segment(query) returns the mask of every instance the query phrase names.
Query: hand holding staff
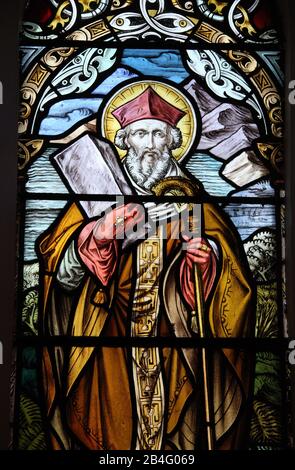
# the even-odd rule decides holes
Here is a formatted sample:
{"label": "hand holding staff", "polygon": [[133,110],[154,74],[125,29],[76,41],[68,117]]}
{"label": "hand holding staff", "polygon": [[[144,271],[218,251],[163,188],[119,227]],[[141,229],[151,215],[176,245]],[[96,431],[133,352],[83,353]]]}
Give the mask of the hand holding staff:
{"label": "hand holding staff", "polygon": [[[211,249],[206,244],[202,243],[202,239],[193,239],[192,242],[198,243],[197,249],[187,254],[193,266],[195,294],[195,310],[191,315],[191,330],[199,335],[201,339],[206,337],[204,315],[204,299],[202,275],[200,266],[204,260],[205,263]],[[201,185],[183,177],[174,177],[172,178],[166,178],[157,184],[152,189],[157,196],[171,195],[195,197],[197,201]],[[213,450],[215,441],[214,430],[214,418],[210,404],[210,389],[209,382],[208,361],[206,348],[201,347],[201,358],[203,383],[205,414],[207,444],[208,450]],[[199,233],[201,228],[197,225],[202,221],[196,221],[193,216],[190,219],[190,233]],[[201,249],[204,253],[199,253]]]}

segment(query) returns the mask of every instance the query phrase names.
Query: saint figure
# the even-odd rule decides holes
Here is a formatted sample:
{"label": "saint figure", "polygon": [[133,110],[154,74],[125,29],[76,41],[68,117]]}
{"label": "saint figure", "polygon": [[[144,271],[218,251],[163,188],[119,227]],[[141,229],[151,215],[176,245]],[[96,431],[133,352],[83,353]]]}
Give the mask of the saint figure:
{"label": "saint figure", "polygon": [[[43,269],[44,293],[41,328],[44,334],[98,338],[96,347],[77,344],[65,349],[55,346],[43,348],[42,369],[46,413],[52,447],[58,449],[129,450],[190,450],[206,448],[206,427],[204,407],[204,390],[197,330],[192,327],[192,317],[196,311],[196,294],[194,286],[194,264],[201,274],[206,334],[209,338],[247,337],[252,335],[254,322],[253,293],[249,271],[236,230],[222,211],[211,202],[202,203],[202,233],[195,236],[179,235],[179,211],[176,204],[148,204],[126,203],[106,211],[105,215],[88,218],[78,204],[70,204],[59,221],[39,239],[39,252]],[[152,195],[157,184],[167,180],[184,181],[189,178],[173,156],[173,151],[181,146],[183,137],[179,123],[186,113],[158,94],[151,85],[140,94],[111,112],[120,125],[113,142],[118,149],[127,151],[121,166],[117,156],[117,166],[112,163],[112,177],[117,181],[124,179],[133,193],[139,195]],[[212,417],[216,449],[237,449],[246,445],[248,412],[246,405],[252,386],[252,357],[236,349],[211,349],[209,356],[209,376]],[[140,237],[134,235],[134,226],[144,226],[146,213],[158,220],[155,230]],[[171,337],[171,347],[140,345],[140,339]],[[108,162],[114,158],[113,148],[91,136]],[[195,339],[195,347],[173,347],[174,337]],[[100,346],[99,338],[127,338],[126,344]],[[128,338],[138,338],[136,345],[128,346]],[[70,157],[74,161],[78,146]]]}

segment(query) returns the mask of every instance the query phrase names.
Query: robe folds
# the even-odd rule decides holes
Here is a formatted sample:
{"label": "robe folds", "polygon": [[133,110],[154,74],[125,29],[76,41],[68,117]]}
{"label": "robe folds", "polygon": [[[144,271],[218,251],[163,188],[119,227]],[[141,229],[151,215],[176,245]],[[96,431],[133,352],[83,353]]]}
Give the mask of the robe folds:
{"label": "robe folds", "polygon": [[[96,450],[127,450],[135,448],[136,408],[132,374],[132,356],[129,347],[85,347],[74,345],[63,349],[58,346],[44,348],[42,358],[42,376],[47,418],[52,446],[56,449],[86,448]],[[42,318],[40,318],[40,332],[47,335],[67,335],[71,337],[130,337],[130,316],[136,288],[135,275],[137,251],[135,245],[118,253],[117,267],[106,287],[87,269],[79,287],[72,293],[63,291],[58,284],[56,274],[69,244],[76,240],[87,222],[76,204],[71,204],[58,223],[39,239],[39,245],[43,282]],[[219,209],[210,203],[203,203],[204,237],[213,240],[219,248],[218,268],[215,281],[205,305],[206,324],[209,337],[218,338],[250,337],[254,335],[255,311],[255,292],[240,243],[234,229]],[[165,387],[165,421],[161,449],[191,450],[204,447],[206,432],[204,420],[203,392],[199,352],[192,348],[160,347],[160,354]],[[216,449],[229,449],[242,448],[246,444],[249,411],[247,403],[253,387],[253,357],[251,353],[235,349],[218,349],[210,352],[210,392],[215,425]],[[160,304],[157,327],[157,336],[193,337],[190,327],[190,310],[178,279],[183,255],[180,240],[173,239],[173,221],[170,221],[164,247],[165,253],[159,284],[159,299]]]}

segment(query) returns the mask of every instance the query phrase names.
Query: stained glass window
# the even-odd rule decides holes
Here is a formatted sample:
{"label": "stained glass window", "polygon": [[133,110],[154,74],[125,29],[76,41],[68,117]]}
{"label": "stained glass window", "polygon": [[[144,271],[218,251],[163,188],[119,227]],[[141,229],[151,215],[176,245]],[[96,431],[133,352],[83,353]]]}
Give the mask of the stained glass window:
{"label": "stained glass window", "polygon": [[287,426],[288,404],[285,354],[281,340],[288,334],[285,310],[285,208],[282,91],[284,86],[282,39],[271,2],[264,0],[66,0],[31,0],[26,2],[21,33],[21,101],[19,115],[19,240],[18,362],[14,411],[15,421],[14,444],[16,449],[117,450],[282,449],[288,446]]}

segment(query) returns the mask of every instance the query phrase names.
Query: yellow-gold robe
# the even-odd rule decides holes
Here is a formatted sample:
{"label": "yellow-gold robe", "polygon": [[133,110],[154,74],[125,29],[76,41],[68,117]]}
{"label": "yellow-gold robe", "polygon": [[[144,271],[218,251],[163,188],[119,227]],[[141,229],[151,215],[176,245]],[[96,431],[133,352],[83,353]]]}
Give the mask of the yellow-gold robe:
{"label": "yellow-gold robe", "polygon": [[[71,449],[76,445],[95,450],[126,450],[135,448],[136,408],[135,404],[130,349],[123,347],[98,347],[72,346],[68,352],[59,347],[44,347],[42,373],[48,424],[53,449]],[[106,289],[90,274],[85,275],[81,285],[75,294],[66,294],[57,287],[56,274],[64,253],[72,240],[81,230],[85,223],[84,218],[77,206],[73,203],[58,224],[40,239],[39,247],[44,277],[44,292],[41,328],[43,333],[87,337],[124,337],[129,335],[130,317],[130,302],[136,293],[135,268],[136,251],[134,247],[121,253],[118,267],[110,285]],[[206,306],[206,314],[209,335],[216,338],[249,337],[254,335],[255,307],[255,294],[245,257],[234,229],[220,210],[210,203],[204,203],[203,207],[204,217],[204,235],[216,241],[220,250],[219,269],[216,281]],[[202,387],[197,349],[164,347],[160,350],[165,388],[165,423],[161,449],[188,449],[205,447],[205,434]],[[218,449],[241,448],[246,443],[248,410],[245,405],[251,391],[253,382],[253,355],[234,349],[217,350],[211,353],[210,368],[211,393],[214,414],[216,443]],[[165,261],[161,277],[159,297],[161,302],[157,332],[158,336],[191,337],[188,325],[190,312],[185,304],[178,281],[179,267],[181,256],[181,242],[169,235],[174,229],[171,221],[165,243]]]}

